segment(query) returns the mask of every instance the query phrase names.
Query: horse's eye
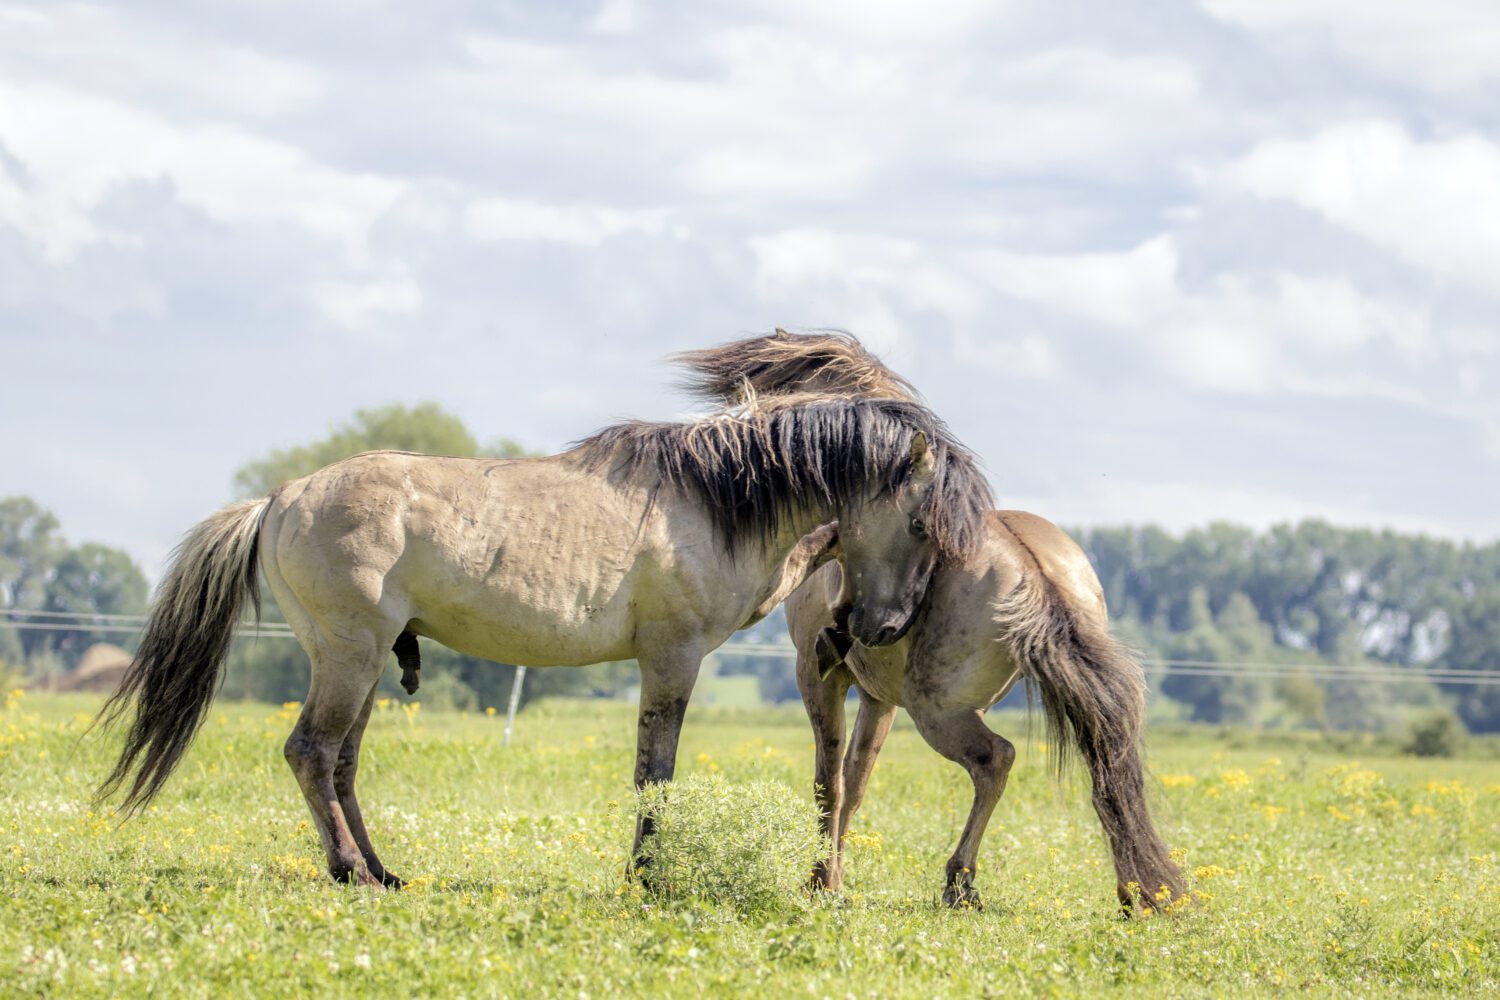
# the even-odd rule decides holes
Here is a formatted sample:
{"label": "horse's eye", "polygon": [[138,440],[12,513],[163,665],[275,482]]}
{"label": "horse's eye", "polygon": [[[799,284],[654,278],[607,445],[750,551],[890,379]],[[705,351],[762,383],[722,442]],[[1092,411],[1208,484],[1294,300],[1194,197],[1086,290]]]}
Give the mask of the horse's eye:
{"label": "horse's eye", "polygon": [[927,527],[924,521],[920,518],[915,517],[910,520],[909,530],[912,535],[919,538],[925,538],[927,535]]}

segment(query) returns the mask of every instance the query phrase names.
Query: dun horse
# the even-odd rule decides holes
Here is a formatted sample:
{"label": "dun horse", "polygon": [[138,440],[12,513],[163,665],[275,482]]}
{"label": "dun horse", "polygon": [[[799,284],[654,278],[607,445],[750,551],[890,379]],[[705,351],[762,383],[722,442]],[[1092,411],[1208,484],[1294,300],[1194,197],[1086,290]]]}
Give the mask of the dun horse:
{"label": "dun horse", "polygon": [[[990,511],[984,516],[979,544],[970,553],[945,553],[932,577],[930,592],[908,635],[883,649],[849,641],[843,620],[864,569],[851,563],[825,565],[788,599],[787,617],[798,656],[797,680],[816,735],[816,790],[835,851],[814,876],[828,889],[841,885],[843,842],[899,705],[906,708],[928,745],[966,770],[974,785],[974,801],[956,850],[947,865],[944,899],[950,905],[978,905],[974,881],[981,836],[1004,791],[1016,750],[983,723],[983,713],[1024,677],[1039,693],[1060,772],[1071,749],[1082,757],[1092,782],[1093,804],[1113,851],[1120,902],[1155,909],[1182,893],[1182,880],[1148,814],[1139,744],[1144,710],[1144,675],[1138,660],[1110,634],[1101,586],[1085,555],[1067,535],[1041,517],[1018,511]],[[677,356],[694,373],[688,385],[701,395],[734,403],[749,393],[820,392],[851,398],[917,399],[914,389],[845,334],[773,335]],[[846,752],[844,706],[851,684],[859,691],[860,708]],[[858,539],[851,525],[840,532],[845,552]],[[931,530],[918,514],[909,527],[917,537]]]}
{"label": "dun horse", "polygon": [[[354,792],[360,745],[389,650],[394,648],[414,685],[417,635],[492,660],[556,667],[637,658],[642,672],[635,785],[671,780],[682,719],[704,655],[785,595],[826,552],[832,532],[803,536],[836,518],[852,529],[844,551],[854,582],[850,626],[863,641],[879,647],[906,630],[940,550],[955,556],[975,539],[989,492],[973,461],[924,406],[901,400],[781,399],[688,423],[628,423],[608,428],[562,455],[500,462],[380,451],[357,456],[283,485],[263,499],[233,504],[189,532],[160,586],[133,666],[100,717],[111,722],[135,704],[122,753],[100,794],[124,787],[126,811],[148,803],[177,765],[207,713],[244,601],[258,602],[258,572],[311,660],[311,688],[284,751],[314,817],[333,879],[393,887],[402,884],[377,858]],[[916,516],[940,526],[930,539],[911,539],[906,526]],[[637,823],[636,852],[651,823]]]}

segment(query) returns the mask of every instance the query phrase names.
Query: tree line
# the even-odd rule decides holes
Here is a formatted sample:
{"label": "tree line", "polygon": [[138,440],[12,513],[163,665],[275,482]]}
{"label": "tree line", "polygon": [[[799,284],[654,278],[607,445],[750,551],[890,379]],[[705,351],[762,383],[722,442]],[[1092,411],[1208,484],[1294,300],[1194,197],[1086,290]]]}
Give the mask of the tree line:
{"label": "tree line", "polygon": [[[1500,675],[1500,543],[1482,546],[1390,531],[1342,528],[1313,519],[1260,532],[1220,523],[1176,535],[1152,526],[1074,529],[1072,533],[1097,569],[1117,631],[1153,664],[1175,661],[1229,665],[1225,675],[1203,676],[1157,664],[1150,669],[1159,711],[1202,722],[1314,728],[1383,728],[1399,722],[1414,707],[1452,709],[1471,731],[1500,732],[1500,687],[1431,683],[1424,675],[1431,668],[1487,671]],[[147,598],[146,578],[125,552],[102,544],[68,544],[55,517],[28,497],[0,499],[0,609],[107,614],[142,614]],[[261,496],[283,482],[364,450],[385,449],[462,456],[525,457],[528,451],[508,438],[482,443],[453,415],[430,403],[363,410],[316,442],[271,452],[237,470],[233,489],[242,497]],[[309,676],[305,656],[294,642],[265,638],[238,641],[226,675],[225,695],[279,702],[303,698]],[[514,670],[423,643],[422,699],[461,709],[504,705]],[[122,637],[86,628],[45,630],[0,628],[0,663],[34,677],[72,667],[92,642]],[[598,667],[528,672],[525,698],[557,694],[619,695],[637,682],[633,664],[605,664]],[[757,676],[763,698],[777,702],[798,697],[790,659],[768,656],[726,658],[713,668]],[[1326,665],[1380,665],[1412,674],[1409,684],[1325,679],[1298,670]],[[785,641],[780,613],[756,627],[754,641]],[[383,682],[391,697],[403,697],[393,669]],[[274,602],[266,601],[268,619],[276,619]]]}

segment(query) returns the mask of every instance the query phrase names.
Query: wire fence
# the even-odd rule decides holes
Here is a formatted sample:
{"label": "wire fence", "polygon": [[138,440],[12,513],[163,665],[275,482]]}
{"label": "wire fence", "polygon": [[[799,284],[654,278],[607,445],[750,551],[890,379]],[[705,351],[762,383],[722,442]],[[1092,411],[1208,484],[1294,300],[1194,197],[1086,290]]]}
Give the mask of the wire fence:
{"label": "wire fence", "polygon": [[[1382,663],[1348,664],[1310,663],[1234,662],[1176,659],[1149,659],[1142,662],[1151,671],[1163,670],[1174,676],[1226,677],[1368,682],[1382,684],[1401,684],[1427,682],[1469,686],[1500,685],[1500,671],[1407,667]],[[145,615],[107,614],[0,609],[0,629],[92,633],[126,636],[138,633],[145,624]],[[739,640],[722,645],[712,654],[720,657],[796,659],[797,649],[789,643],[764,643]],[[289,626],[278,621],[241,626],[235,635],[254,638],[295,638]]]}

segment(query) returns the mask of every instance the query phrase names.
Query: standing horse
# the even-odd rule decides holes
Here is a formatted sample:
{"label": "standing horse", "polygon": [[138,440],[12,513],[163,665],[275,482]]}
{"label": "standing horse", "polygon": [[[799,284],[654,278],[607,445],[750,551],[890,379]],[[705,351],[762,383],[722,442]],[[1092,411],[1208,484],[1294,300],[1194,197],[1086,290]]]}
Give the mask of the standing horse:
{"label": "standing horse", "polygon": [[[817,883],[834,890],[842,883],[842,844],[898,707],[905,707],[928,745],[966,770],[975,786],[972,806],[957,848],[947,864],[944,900],[952,906],[979,904],[973,881],[981,837],[1004,791],[1015,747],[985,726],[982,715],[1024,676],[1040,695],[1060,774],[1071,750],[1082,757],[1092,782],[1094,807],[1111,844],[1121,905],[1156,909],[1183,893],[1182,880],[1148,813],[1139,743],[1144,712],[1144,673],[1137,659],[1110,634],[1102,588],[1085,555],[1067,535],[1041,517],[1018,511],[989,511],[984,517],[979,545],[964,553],[944,552],[919,615],[899,642],[880,648],[849,641],[844,618],[863,569],[831,562],[818,571],[787,601],[787,619],[798,653],[797,680],[816,735],[816,793],[835,852],[815,873]],[[749,394],[824,392],[842,397],[917,400],[911,384],[885,367],[848,334],[789,335],[779,330],[774,337],[755,338],[677,356],[693,373],[687,385],[701,395],[733,403]],[[860,705],[851,742],[845,751],[844,705],[851,684],[858,689]],[[910,529],[920,535],[927,526],[915,518]],[[853,540],[841,531],[845,550]]]}
{"label": "standing horse", "polygon": [[[133,811],[151,800],[179,761],[207,713],[245,597],[258,602],[258,571],[312,662],[311,688],[284,751],[315,820],[334,880],[399,887],[373,850],[354,791],[360,744],[390,649],[414,676],[416,635],[489,660],[555,667],[636,658],[642,670],[635,785],[671,780],[682,718],[704,656],[786,591],[785,580],[822,557],[799,539],[835,517],[871,543],[843,546],[855,581],[850,628],[874,646],[893,641],[915,612],[938,552],[972,545],[989,492],[973,461],[925,407],[901,400],[778,400],[688,423],[628,423],[610,427],[559,456],[506,461],[374,452],[348,459],[212,515],[187,534],[163,580],[130,671],[100,717],[111,722],[133,701],[136,709],[120,758],[100,790],[104,796],[129,783],[122,807]],[[906,527],[914,515],[944,527],[931,541],[908,538]],[[635,855],[651,824],[647,816],[637,823]]]}

